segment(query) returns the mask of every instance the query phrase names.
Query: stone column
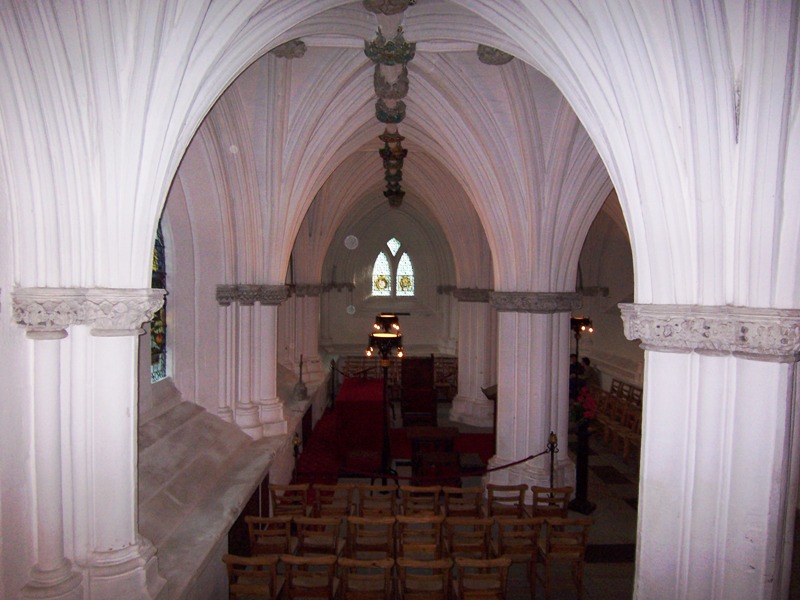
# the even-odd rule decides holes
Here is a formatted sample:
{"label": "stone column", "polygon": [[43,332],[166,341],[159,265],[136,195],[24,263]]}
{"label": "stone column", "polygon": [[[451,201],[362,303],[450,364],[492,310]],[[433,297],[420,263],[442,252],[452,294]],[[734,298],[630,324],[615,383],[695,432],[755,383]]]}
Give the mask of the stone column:
{"label": "stone column", "polygon": [[284,412],[284,402],[277,396],[277,319],[278,307],[287,297],[286,285],[260,285],[258,299],[260,304],[258,326],[258,336],[260,344],[259,353],[256,358],[259,363],[258,371],[260,375],[257,382],[257,393],[259,409],[259,416],[264,436],[282,435],[288,433],[288,424]]}
{"label": "stone column", "polygon": [[[84,434],[71,440],[69,453],[84,457],[80,472],[73,475],[74,503],[86,507],[86,518],[75,522],[74,538],[87,546],[76,549],[83,559],[89,598],[112,598],[151,599],[157,597],[166,582],[159,576],[155,548],[138,534],[137,491],[137,336],[143,333],[142,324],[150,319],[163,302],[164,290],[144,289],[44,289],[18,290],[16,297],[27,299],[27,310],[14,307],[18,321],[37,330],[50,327],[54,318],[64,325],[89,325],[92,336],[84,357],[72,357],[77,363],[86,358],[86,392],[72,400],[83,405],[72,407],[72,413],[86,419],[78,428]],[[48,412],[57,407],[58,379],[45,365],[58,365],[57,347],[42,346],[36,373],[39,391],[35,391],[35,400],[49,398],[47,411],[41,404],[37,409],[34,436],[44,472],[37,474],[37,492],[51,497],[41,499],[37,514],[40,557],[44,559],[47,571],[65,571],[61,509],[63,490],[59,491],[61,475],[60,424]],[[35,597],[71,597],[70,593],[53,596],[46,592]]]}
{"label": "stone column", "polygon": [[236,312],[235,307],[231,305],[235,300],[235,286],[225,285],[218,285],[217,290],[217,300],[219,304],[218,315],[218,368],[219,374],[217,415],[226,422],[234,422],[234,416],[233,409],[237,396],[236,378],[232,368],[235,362],[237,343],[235,316]]}
{"label": "stone column", "polygon": [[[561,452],[556,455],[554,486],[574,485],[574,465],[567,456],[568,402],[569,320],[571,311],[580,307],[580,295],[573,293],[492,292],[491,303],[498,311],[498,375],[497,430],[503,433],[497,437],[496,455],[488,462],[492,469],[544,452],[551,430],[557,434]],[[550,460],[548,454],[490,474],[487,482],[502,484],[550,485]]]}
{"label": "stone column", "polygon": [[656,588],[662,598],[787,598],[791,566],[791,550],[798,485],[798,415],[796,362],[800,356],[800,311],[723,306],[627,305],[620,305],[628,339],[641,339],[645,350],[645,367],[635,596],[645,597]]}
{"label": "stone column", "polygon": [[14,294],[14,308],[16,320],[27,327],[27,337],[33,340],[34,416],[34,460],[36,504],[37,561],[21,594],[23,598],[83,599],[82,576],[73,570],[71,562],[65,558],[62,472],[61,405],[61,391],[60,342],[67,334],[66,329],[71,319],[65,319],[53,309],[64,300],[28,290],[17,290]]}
{"label": "stone column", "polygon": [[321,285],[298,285],[295,290],[296,298],[296,305],[294,313],[296,321],[294,330],[296,338],[295,345],[294,361],[298,365],[301,355],[303,363],[303,382],[310,386],[317,386],[325,379],[325,373],[319,353],[320,303]]}
{"label": "stone column", "polygon": [[488,367],[496,360],[497,341],[494,337],[496,314],[489,302],[491,290],[462,288],[454,290],[454,296],[458,303],[458,393],[453,400],[450,415],[451,420],[481,427],[492,427],[494,423],[495,403],[487,398],[481,389],[496,384],[496,380],[491,378],[496,374],[493,369],[487,372]]}
{"label": "stone column", "polygon": [[236,424],[246,433],[254,439],[259,439],[263,436],[259,412],[259,406],[257,400],[258,389],[255,379],[255,363],[261,358],[254,353],[254,342],[258,335],[254,330],[256,306],[259,285],[244,285],[240,284],[236,287],[237,291],[237,339],[238,343],[234,368],[234,375],[236,379],[238,392],[234,415]]}

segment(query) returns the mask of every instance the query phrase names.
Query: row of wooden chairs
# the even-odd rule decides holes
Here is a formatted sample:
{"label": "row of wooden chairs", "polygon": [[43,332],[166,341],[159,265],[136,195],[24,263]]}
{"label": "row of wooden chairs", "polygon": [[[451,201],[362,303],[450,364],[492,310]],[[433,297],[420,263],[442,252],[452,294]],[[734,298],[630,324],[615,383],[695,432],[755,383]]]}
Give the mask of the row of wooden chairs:
{"label": "row of wooden chairs", "polygon": [[603,431],[603,439],[604,443],[622,456],[623,460],[627,463],[634,450],[641,448],[641,427],[642,409],[641,405],[629,400],[625,400],[608,392],[600,391],[598,395],[598,411],[597,420]]}
{"label": "row of wooden chairs", "polygon": [[[268,571],[253,577],[264,577],[263,590],[277,590],[277,557],[282,561],[290,589],[294,566],[326,565],[328,569],[328,582],[332,581],[334,565],[338,563],[341,568],[372,566],[388,572],[396,560],[398,567],[398,589],[407,591],[405,566],[435,570],[450,569],[453,563],[471,568],[496,569],[502,573],[502,583],[488,598],[504,598],[507,569],[513,563],[524,563],[531,590],[535,593],[536,580],[542,581],[548,599],[555,584],[553,568],[556,563],[567,563],[572,575],[571,581],[581,598],[583,590],[583,566],[591,519],[586,517],[567,519],[556,517],[519,518],[515,517],[483,518],[479,517],[401,516],[347,517],[347,536],[343,546],[338,537],[339,519],[334,517],[296,517],[248,518],[248,526],[257,533],[253,540],[253,557],[226,557],[233,599],[236,593],[255,593],[254,582],[243,574],[248,571]],[[348,576],[358,580],[358,572],[341,574],[346,587]],[[293,544],[290,523],[297,525],[297,541]],[[375,588],[370,588],[371,597],[392,597],[375,595]],[[273,557],[264,561],[257,560],[258,555]],[[497,531],[496,539],[491,536],[494,525]],[[321,597],[333,597],[333,589],[325,587],[331,595]],[[462,597],[471,597],[465,587]],[[401,598],[414,597],[401,592]],[[345,594],[344,598],[358,597]],[[339,555],[344,547],[345,556]]]}
{"label": "row of wooden chairs", "polygon": [[[309,484],[292,484],[288,485],[273,485],[269,487],[273,515],[332,517],[389,515],[442,514],[446,516],[489,517],[508,515],[520,518],[528,516],[554,516],[567,517],[568,511],[567,506],[573,491],[571,487],[548,488],[539,486],[490,484],[470,487],[393,485]],[[527,502],[528,494],[532,500]]]}
{"label": "row of wooden chairs", "polygon": [[[280,597],[289,600],[297,598],[321,598],[345,600],[362,600],[391,599],[395,597],[394,589],[401,600],[423,598],[437,600],[503,599],[507,597],[508,570],[512,561],[505,557],[485,560],[462,558],[425,561],[401,558],[362,560],[330,555],[302,557],[292,555],[247,557],[225,555],[223,559],[228,570],[229,580],[229,599],[236,600],[241,596],[273,600]],[[279,563],[283,566],[283,575],[279,571]]]}

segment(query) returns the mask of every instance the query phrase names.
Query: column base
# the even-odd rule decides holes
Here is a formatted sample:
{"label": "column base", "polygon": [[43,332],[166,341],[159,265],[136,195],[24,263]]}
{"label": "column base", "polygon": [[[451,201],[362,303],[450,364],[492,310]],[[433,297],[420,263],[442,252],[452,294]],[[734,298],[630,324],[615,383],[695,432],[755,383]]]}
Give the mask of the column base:
{"label": "column base", "polygon": [[35,566],[31,571],[31,580],[21,590],[21,598],[28,599],[73,600],[82,600],[84,596],[81,574],[71,570],[71,563],[65,560],[63,565],[59,568],[51,571],[44,571]]}
{"label": "column base", "polygon": [[288,434],[288,423],[284,414],[284,404],[278,397],[259,401],[259,414],[262,437],[269,437]]}
{"label": "column base", "polygon": [[217,416],[222,420],[231,423],[234,421],[233,412],[231,408],[226,406],[227,407],[222,407],[218,408],[217,412]]}
{"label": "column base", "polygon": [[589,515],[596,509],[597,505],[589,500],[583,500],[576,498],[569,502],[568,507],[571,510],[585,515]]}
{"label": "column base", "polygon": [[159,574],[155,547],[142,538],[136,546],[109,552],[95,552],[91,559],[92,563],[88,570],[88,578],[90,597],[100,599],[152,600],[158,597],[167,582]]}
{"label": "column base", "polygon": [[261,423],[259,419],[259,407],[251,403],[238,403],[236,409],[235,419],[236,425],[252,438],[257,440],[263,437]]}
{"label": "column base", "polygon": [[473,426],[482,427],[494,427],[494,418],[495,404],[487,399],[473,398],[458,395],[453,399],[449,417],[451,421],[462,423]]}

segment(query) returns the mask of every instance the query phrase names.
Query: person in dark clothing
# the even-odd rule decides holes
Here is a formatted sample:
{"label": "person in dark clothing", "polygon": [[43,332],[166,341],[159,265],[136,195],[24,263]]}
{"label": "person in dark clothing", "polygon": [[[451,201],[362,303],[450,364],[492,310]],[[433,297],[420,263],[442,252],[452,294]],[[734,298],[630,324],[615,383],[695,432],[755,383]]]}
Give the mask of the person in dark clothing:
{"label": "person in dark clothing", "polygon": [[584,384],[583,378],[584,372],[583,366],[579,363],[577,354],[572,353],[570,356],[569,383],[569,397],[572,402],[576,399],[581,388]]}

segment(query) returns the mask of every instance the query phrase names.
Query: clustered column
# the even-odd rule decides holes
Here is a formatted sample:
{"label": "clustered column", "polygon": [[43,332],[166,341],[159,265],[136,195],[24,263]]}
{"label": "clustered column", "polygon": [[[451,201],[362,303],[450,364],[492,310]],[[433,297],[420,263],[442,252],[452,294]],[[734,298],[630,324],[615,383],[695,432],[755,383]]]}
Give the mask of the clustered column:
{"label": "clustered column", "polygon": [[494,423],[495,403],[487,398],[481,389],[497,383],[496,362],[497,358],[496,313],[490,303],[490,289],[460,288],[453,291],[454,296],[458,302],[458,393],[453,400],[450,416],[451,420],[481,427],[491,427]]}
{"label": "clustered column", "polygon": [[[65,551],[63,506],[86,506],[86,518],[72,521],[75,550],[86,572],[89,596],[105,599],[120,594],[128,598],[155,598],[163,587],[153,546],[138,534],[136,450],[137,446],[136,393],[137,336],[144,332],[141,327],[163,303],[163,290],[139,289],[25,288],[14,291],[14,316],[34,341],[34,422],[36,489],[37,562],[22,596],[41,598],[83,598],[82,576],[73,572]],[[67,327],[90,326],[91,337],[87,349],[88,370],[72,373],[72,378],[89,377],[84,386],[88,393],[70,395],[72,417],[86,421],[74,424],[83,434],[63,443],[61,432],[60,340],[66,337]],[[73,463],[72,498],[66,501],[61,469],[62,456],[85,456],[87,460]]]}
{"label": "clustered column", "polygon": [[234,422],[254,439],[286,433],[288,425],[284,413],[284,404],[277,395],[277,308],[287,297],[286,285],[239,284],[235,285],[221,285],[217,287],[217,301],[226,308],[220,313],[220,350],[219,359],[222,378],[228,383],[220,385],[220,410],[223,414],[230,410]]}
{"label": "clustered column", "polygon": [[[556,432],[562,450],[556,456],[554,485],[574,485],[574,467],[566,452],[569,404],[568,396],[569,321],[571,311],[580,307],[580,295],[575,293],[491,292],[491,303],[498,311],[498,375],[497,430],[504,433],[497,437],[496,455],[490,459],[490,467],[500,467],[545,451],[550,431]],[[544,456],[490,474],[489,483],[507,484],[550,485],[549,455]]]}

